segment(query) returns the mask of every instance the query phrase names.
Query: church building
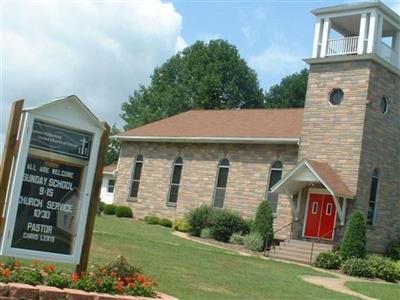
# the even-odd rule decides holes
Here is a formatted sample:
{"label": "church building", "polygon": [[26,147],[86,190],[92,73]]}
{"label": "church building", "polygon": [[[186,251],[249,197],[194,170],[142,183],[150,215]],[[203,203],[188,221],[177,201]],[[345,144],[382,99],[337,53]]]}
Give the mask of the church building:
{"label": "church building", "polygon": [[400,16],[379,1],[373,1],[317,9],[312,11],[316,18],[312,55],[304,61],[310,65],[305,107],[292,109],[255,109],[190,111],[121,133],[116,136],[122,143],[114,190],[114,203],[132,207],[135,217],[142,218],[148,215],[156,215],[174,220],[183,216],[197,206],[203,204],[235,211],[246,217],[254,217],[260,201],[270,201],[275,215],[274,230],[280,229],[275,236],[282,240],[322,241],[326,244],[339,245],[349,216],[355,211],[362,211],[367,222],[367,247],[369,251],[383,252],[390,241],[396,238],[400,231]]}

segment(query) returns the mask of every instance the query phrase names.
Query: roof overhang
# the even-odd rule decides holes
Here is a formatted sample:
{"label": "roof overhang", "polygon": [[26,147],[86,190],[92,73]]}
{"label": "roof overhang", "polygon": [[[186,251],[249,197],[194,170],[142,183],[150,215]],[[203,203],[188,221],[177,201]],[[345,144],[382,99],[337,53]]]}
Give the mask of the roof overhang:
{"label": "roof overhang", "polygon": [[328,164],[318,163],[313,161],[303,160],[283,178],[272,187],[271,192],[294,195],[302,189],[312,183],[321,183],[333,197],[341,197],[349,199],[353,199],[354,195],[329,166]]}
{"label": "roof overhang", "polygon": [[301,141],[299,137],[289,138],[255,138],[251,137],[247,138],[241,137],[173,137],[151,136],[128,136],[116,135],[112,137],[121,141],[146,142],[153,142],[186,143],[226,143],[249,144],[297,144]]}
{"label": "roof overhang", "polygon": [[371,60],[385,67],[395,74],[395,75],[400,76],[400,69],[396,67],[390,63],[386,61],[377,55],[372,53],[373,54],[351,55],[346,55],[330,56],[322,58],[313,58],[303,59],[303,61],[310,65],[315,64],[329,63],[344,62],[354,61]]}

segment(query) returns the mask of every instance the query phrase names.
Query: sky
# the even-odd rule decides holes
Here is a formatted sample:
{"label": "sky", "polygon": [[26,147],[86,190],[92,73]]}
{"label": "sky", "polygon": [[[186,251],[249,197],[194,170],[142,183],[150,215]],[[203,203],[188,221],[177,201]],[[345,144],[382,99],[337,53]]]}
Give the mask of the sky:
{"label": "sky", "polygon": [[[257,73],[262,89],[267,90],[283,77],[306,67],[302,60],[311,56],[315,19],[310,10],[322,7],[357,1],[340,1],[250,0],[246,1],[204,0],[165,1],[155,0],[106,0],[102,1],[52,0],[0,0],[1,43],[0,86],[0,153],[2,152],[9,114],[12,101],[25,98],[25,107],[31,107],[58,97],[75,94],[101,119],[120,127],[124,124],[120,117],[121,105],[141,84],[148,85],[152,71],[177,52],[199,40],[224,39],[237,47],[240,54]],[[400,14],[400,0],[382,1]]]}

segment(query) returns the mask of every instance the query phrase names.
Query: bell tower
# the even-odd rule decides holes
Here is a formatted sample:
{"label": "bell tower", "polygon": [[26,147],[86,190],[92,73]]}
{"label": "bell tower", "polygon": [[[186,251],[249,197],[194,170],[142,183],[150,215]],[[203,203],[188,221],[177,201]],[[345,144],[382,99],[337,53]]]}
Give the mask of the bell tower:
{"label": "bell tower", "polygon": [[354,209],[364,213],[368,226],[368,248],[374,251],[383,251],[386,243],[400,231],[400,144],[400,16],[379,1],[374,1],[323,8],[312,11],[316,18],[312,57],[304,60],[310,65],[310,69],[304,115],[304,121],[298,158],[314,160],[329,164],[356,196],[348,205],[347,218]]}

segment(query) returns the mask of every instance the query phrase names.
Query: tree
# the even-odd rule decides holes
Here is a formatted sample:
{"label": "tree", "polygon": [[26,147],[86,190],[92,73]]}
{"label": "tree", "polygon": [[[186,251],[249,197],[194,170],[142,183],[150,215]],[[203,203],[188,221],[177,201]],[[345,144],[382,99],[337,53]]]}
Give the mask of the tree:
{"label": "tree", "polygon": [[308,69],[305,68],[299,72],[290,75],[283,78],[279,84],[272,86],[269,90],[265,95],[265,101],[266,107],[273,108],[281,108],[300,107],[304,107],[304,104],[306,95],[308,75],[309,73]]}
{"label": "tree", "polygon": [[199,41],[170,58],[160,67],[156,68],[151,76],[151,84],[147,87],[142,85],[130,96],[128,101],[122,104],[122,118],[126,123],[125,130],[193,109],[216,109],[249,108],[263,107],[263,92],[259,85],[256,74],[239,55],[237,48],[223,40],[213,40],[208,43]]}
{"label": "tree", "polygon": [[356,258],[364,258],[366,250],[366,224],[364,216],[361,212],[355,212],[349,219],[343,241],[340,246],[339,253],[343,259]]}
{"label": "tree", "polygon": [[257,232],[262,236],[263,240],[263,250],[266,246],[270,247],[272,243],[273,239],[273,214],[272,209],[269,202],[265,200],[260,203],[257,209],[254,223],[253,228],[253,232]]}
{"label": "tree", "polygon": [[107,151],[105,163],[105,165],[113,164],[111,163],[118,161],[120,149],[120,143],[121,142],[116,139],[112,138],[112,136],[119,133],[120,131],[117,127],[115,123],[111,128],[110,132],[110,136]]}

